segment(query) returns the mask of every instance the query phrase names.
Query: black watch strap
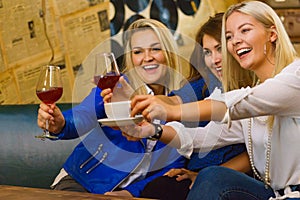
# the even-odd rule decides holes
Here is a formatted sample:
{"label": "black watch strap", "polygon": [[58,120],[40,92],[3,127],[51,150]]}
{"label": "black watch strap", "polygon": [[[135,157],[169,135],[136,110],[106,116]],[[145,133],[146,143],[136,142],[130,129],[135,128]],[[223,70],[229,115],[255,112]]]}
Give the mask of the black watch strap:
{"label": "black watch strap", "polygon": [[159,124],[152,123],[152,124],[155,128],[155,134],[151,136],[148,137],[148,139],[153,140],[159,140],[161,138],[163,131],[163,130],[162,126]]}

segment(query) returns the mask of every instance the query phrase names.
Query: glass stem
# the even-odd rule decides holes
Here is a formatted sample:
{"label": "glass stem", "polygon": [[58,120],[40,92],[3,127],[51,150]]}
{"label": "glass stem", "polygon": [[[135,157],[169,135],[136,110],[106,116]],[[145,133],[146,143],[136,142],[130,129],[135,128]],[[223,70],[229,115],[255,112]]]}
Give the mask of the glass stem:
{"label": "glass stem", "polygon": [[49,129],[48,131],[49,126],[49,122],[50,121],[46,120],[45,134],[47,136],[49,136]]}

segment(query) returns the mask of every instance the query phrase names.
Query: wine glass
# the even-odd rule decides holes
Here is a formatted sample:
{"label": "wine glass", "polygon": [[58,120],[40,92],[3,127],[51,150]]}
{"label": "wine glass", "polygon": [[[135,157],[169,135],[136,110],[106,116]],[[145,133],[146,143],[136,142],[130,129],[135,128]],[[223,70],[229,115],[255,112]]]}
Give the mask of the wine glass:
{"label": "wine glass", "polygon": [[111,88],[112,91],[114,87],[118,81],[120,77],[120,73],[119,70],[114,54],[111,52],[105,52],[103,53],[99,53],[95,55],[95,64],[94,81],[97,86],[101,89],[103,90],[104,89]]}
{"label": "wine glass", "polygon": [[[63,91],[63,90],[60,71],[60,67],[51,65],[42,66],[36,88],[36,94],[39,99],[44,103],[48,105],[50,105],[54,103],[60,99],[62,95]],[[49,123],[47,119],[46,121],[46,126],[44,131],[42,135],[36,136],[36,138],[42,138],[40,139],[49,138],[56,138],[55,136],[51,136],[48,130],[49,126]]]}

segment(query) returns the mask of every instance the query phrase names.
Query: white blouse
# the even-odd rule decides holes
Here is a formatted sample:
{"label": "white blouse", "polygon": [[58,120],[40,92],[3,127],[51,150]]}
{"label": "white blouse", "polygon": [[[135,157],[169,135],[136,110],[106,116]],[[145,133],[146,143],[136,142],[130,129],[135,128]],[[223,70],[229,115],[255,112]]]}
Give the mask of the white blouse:
{"label": "white blouse", "polygon": [[[300,60],[296,60],[284,69],[276,76],[253,88],[248,87],[221,94],[217,92],[211,95],[210,99],[220,100],[224,101],[228,108],[229,113],[226,120],[231,124],[228,125],[215,122],[210,122],[206,127],[190,128],[186,128],[181,124],[177,122],[171,122],[167,124],[173,127],[177,132],[181,141],[181,148],[177,151],[188,158],[194,150],[206,151],[235,143],[245,143],[248,150],[248,133],[250,128],[252,137],[254,166],[263,178],[264,174],[266,159],[266,150],[269,130],[266,120],[268,115],[274,115],[274,122],[272,130],[270,170],[271,187],[275,190],[286,188],[289,185],[296,185],[300,184]],[[249,128],[249,120],[251,120],[251,126]]]}

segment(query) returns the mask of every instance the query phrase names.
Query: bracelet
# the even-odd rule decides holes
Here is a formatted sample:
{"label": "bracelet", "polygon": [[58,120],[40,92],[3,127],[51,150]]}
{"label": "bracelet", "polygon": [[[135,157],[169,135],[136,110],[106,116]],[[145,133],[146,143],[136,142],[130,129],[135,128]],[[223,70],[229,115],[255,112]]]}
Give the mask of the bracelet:
{"label": "bracelet", "polygon": [[148,138],[146,139],[155,140],[159,140],[161,138],[163,131],[163,129],[161,125],[160,124],[150,123],[155,127],[155,131],[154,135],[146,137]]}

